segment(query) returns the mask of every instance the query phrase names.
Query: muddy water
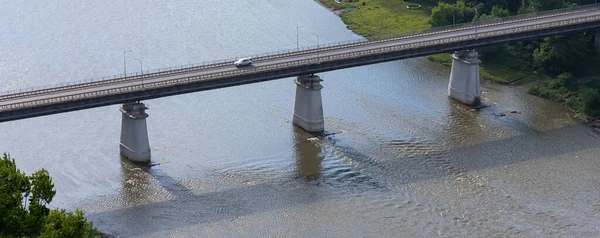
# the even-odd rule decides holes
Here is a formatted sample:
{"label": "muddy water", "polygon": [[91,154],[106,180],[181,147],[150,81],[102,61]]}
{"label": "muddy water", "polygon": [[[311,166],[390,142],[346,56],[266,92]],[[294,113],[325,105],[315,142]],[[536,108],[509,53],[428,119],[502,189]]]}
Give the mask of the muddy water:
{"label": "muddy water", "polygon": [[[323,73],[323,98],[327,136],[315,137],[291,126],[295,84],[289,79],[150,100],[148,124],[154,167],[138,167],[120,159],[118,153],[120,114],[117,105],[0,124],[0,148],[16,157],[19,166],[28,173],[44,167],[51,172],[58,192],[51,206],[84,210],[88,218],[103,231],[121,237],[207,236],[244,237],[447,237],[456,236],[579,237],[594,236],[600,232],[600,175],[600,136],[588,127],[579,124],[564,107],[528,95],[520,88],[483,83],[483,101],[490,107],[476,111],[448,99],[446,92],[449,69],[420,58]],[[133,57],[144,58],[144,68],[149,69],[296,48],[296,26],[299,26],[299,46],[315,45],[317,33],[321,44],[361,38],[348,31],[338,18],[316,3],[308,0],[276,1],[267,0],[234,2],[177,0],[173,1],[105,1],[101,2],[71,1],[4,3],[0,11],[0,47],[4,53],[0,63],[1,83],[6,90],[123,73],[123,50],[131,49],[126,62],[129,73],[140,69]]]}

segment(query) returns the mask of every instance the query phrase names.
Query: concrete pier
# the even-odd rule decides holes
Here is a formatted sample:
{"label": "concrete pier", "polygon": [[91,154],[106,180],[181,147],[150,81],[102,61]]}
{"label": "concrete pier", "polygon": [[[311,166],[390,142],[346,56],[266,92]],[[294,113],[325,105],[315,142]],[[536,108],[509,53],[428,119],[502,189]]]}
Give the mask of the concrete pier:
{"label": "concrete pier", "polygon": [[324,118],[323,114],[321,90],[323,88],[320,82],[322,81],[318,75],[307,75],[298,77],[295,81],[297,85],[296,90],[293,123],[308,132],[319,133],[324,131]]}
{"label": "concrete pier", "polygon": [[450,97],[468,105],[477,105],[481,104],[481,98],[480,78],[479,65],[481,61],[479,60],[477,51],[473,50],[468,50],[464,51],[458,51],[452,55],[453,59],[449,84],[448,87],[448,93]]}
{"label": "concrete pier", "polygon": [[144,110],[149,109],[142,103],[137,102],[135,103],[126,103],[119,109],[122,113],[122,121],[120,143],[120,153],[132,162],[141,163],[146,163],[150,161],[151,155],[147,130],[146,118],[149,116]]}

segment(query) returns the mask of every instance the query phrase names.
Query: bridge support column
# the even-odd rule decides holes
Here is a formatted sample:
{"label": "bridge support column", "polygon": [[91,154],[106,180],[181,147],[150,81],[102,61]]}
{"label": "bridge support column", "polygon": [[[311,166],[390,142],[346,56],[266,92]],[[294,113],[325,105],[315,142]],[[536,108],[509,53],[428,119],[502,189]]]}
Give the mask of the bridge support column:
{"label": "bridge support column", "polygon": [[322,86],[320,83],[322,81],[318,75],[307,75],[305,76],[300,76],[294,81],[297,85],[296,90],[293,123],[308,132],[318,133],[324,131],[324,121],[321,92]]}
{"label": "bridge support column", "polygon": [[453,59],[449,84],[448,87],[448,93],[450,97],[468,105],[479,105],[481,102],[480,98],[481,94],[479,65],[481,61],[479,60],[477,51],[473,50],[468,50],[464,51],[458,51],[452,55]]}
{"label": "bridge support column", "polygon": [[147,128],[146,119],[149,115],[144,111],[148,108],[142,103],[137,102],[135,103],[126,103],[119,109],[122,113],[122,121],[120,143],[120,154],[133,162],[142,163],[149,162],[151,157]]}

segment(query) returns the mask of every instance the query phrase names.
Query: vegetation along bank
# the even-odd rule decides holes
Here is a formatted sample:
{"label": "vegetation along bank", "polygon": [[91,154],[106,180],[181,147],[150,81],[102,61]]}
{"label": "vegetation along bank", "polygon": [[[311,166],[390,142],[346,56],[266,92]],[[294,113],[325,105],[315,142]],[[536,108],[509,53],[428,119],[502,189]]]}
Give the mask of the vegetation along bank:
{"label": "vegetation along bank", "polygon": [[[482,59],[481,70],[481,78],[505,84],[528,86],[528,93],[565,104],[582,116],[589,118],[600,118],[600,57],[600,53],[594,50],[594,40],[595,32],[585,32],[581,33],[571,33],[558,36],[540,38],[486,47],[478,49]],[[588,4],[594,4],[594,0],[468,0],[462,1],[436,0],[318,0],[324,5],[339,15],[349,29],[367,38],[372,39],[391,37],[395,35],[417,32],[428,28],[491,19]],[[431,60],[449,66],[451,65],[451,58],[449,53],[427,56]]]}
{"label": "vegetation along bank", "polygon": [[56,193],[53,182],[47,170],[42,169],[30,175],[26,175],[17,168],[15,160],[5,153],[0,159],[0,237],[47,237],[51,238],[58,237],[64,238],[99,237],[108,237],[93,227],[92,223],[87,221],[82,211],[77,210],[73,213],[62,209],[52,209],[48,207]]}

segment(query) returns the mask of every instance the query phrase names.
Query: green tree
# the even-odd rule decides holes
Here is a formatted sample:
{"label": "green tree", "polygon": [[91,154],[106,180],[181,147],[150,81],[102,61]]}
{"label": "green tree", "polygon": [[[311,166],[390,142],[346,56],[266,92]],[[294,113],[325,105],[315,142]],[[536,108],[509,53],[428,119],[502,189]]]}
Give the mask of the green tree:
{"label": "green tree", "polygon": [[17,168],[14,159],[12,159],[7,155],[5,153],[0,162],[0,236],[7,234],[18,236],[24,235],[24,224],[23,222],[28,214],[26,209],[25,209],[23,197],[28,195],[30,191],[30,187],[29,178]]}
{"label": "green tree", "polygon": [[534,51],[533,55],[535,67],[540,68],[551,74],[555,75],[564,72],[577,72],[577,68],[590,52],[589,46],[591,38],[585,34],[569,34],[567,35],[552,37],[547,37],[540,43],[539,48]]}
{"label": "green tree", "polygon": [[97,230],[93,228],[91,223],[87,222],[82,211],[78,210],[77,209],[75,213],[67,212],[64,210],[52,210],[47,217],[45,225],[41,231],[40,237],[46,237],[50,238],[55,237],[94,237],[98,236]]}
{"label": "green tree", "polygon": [[38,171],[29,176],[26,175],[17,168],[15,160],[5,153],[0,159],[0,237],[35,237],[39,236],[50,237],[99,237],[99,232],[83,216],[83,212],[77,210],[75,214],[62,210],[50,210],[47,206],[52,200],[56,192],[49,173],[44,168]]}
{"label": "green tree", "polygon": [[574,79],[573,75],[570,73],[561,73],[554,79],[549,83],[548,87],[552,89],[557,89],[569,87]]}
{"label": "green tree", "polygon": [[493,6],[497,6],[508,9],[511,13],[516,14],[520,7],[522,2],[522,0],[470,0],[469,3],[473,6],[477,5],[482,7],[478,7],[481,13],[489,13],[493,7]]}
{"label": "green tree", "polygon": [[560,8],[567,7],[569,3],[563,0],[523,0],[523,1],[519,10],[519,13],[529,13],[541,11],[551,10]]}
{"label": "green tree", "polygon": [[438,5],[432,9],[430,24],[434,27],[441,26],[464,23],[472,21],[475,16],[475,11],[473,8],[469,7],[463,1],[459,1],[454,4],[450,4],[443,2],[438,2]]}
{"label": "green tree", "polygon": [[501,7],[499,6],[493,6],[490,12],[491,15],[497,17],[501,18],[504,17],[510,16],[511,14],[509,10]]}

